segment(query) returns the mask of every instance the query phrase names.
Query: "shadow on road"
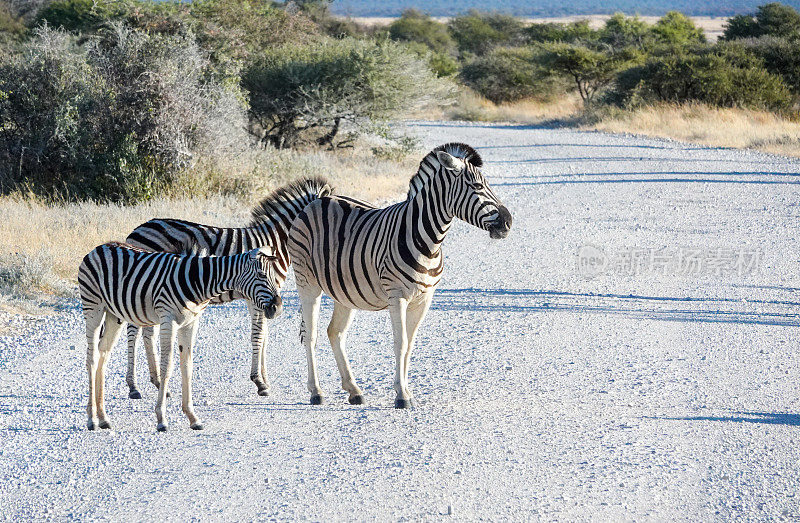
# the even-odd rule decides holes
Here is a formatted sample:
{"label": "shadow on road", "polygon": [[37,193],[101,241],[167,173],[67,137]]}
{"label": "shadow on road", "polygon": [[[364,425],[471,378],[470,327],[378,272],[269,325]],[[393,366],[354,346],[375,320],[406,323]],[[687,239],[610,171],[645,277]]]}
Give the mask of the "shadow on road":
{"label": "shadow on road", "polygon": [[[467,288],[463,289],[439,289],[431,307],[435,310],[452,311],[519,312],[523,313],[538,312],[565,312],[611,314],[631,318],[670,321],[770,325],[775,326],[800,326],[800,302],[777,300],[738,300],[730,298],[706,298],[580,293],[524,289],[486,289]],[[778,310],[763,310],[767,307]]]}
{"label": "shadow on road", "polygon": [[654,419],[678,421],[711,421],[724,422],[747,423],[766,424],[792,426],[800,426],[800,415],[796,414],[780,413],[746,412],[735,412],[728,416],[698,416],[676,417],[647,417],[650,419]]}

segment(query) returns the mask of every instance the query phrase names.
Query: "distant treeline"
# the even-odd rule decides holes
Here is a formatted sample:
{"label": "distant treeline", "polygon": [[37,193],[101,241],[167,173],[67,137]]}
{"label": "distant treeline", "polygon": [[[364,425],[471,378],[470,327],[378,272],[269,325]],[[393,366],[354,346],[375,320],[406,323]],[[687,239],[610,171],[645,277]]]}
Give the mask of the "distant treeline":
{"label": "distant treeline", "polygon": [[637,17],[615,14],[596,30],[583,20],[567,23],[532,23],[501,13],[472,11],[442,23],[419,11],[409,9],[387,26],[368,26],[332,15],[328,1],[308,0],[280,3],[264,0],[195,0],[191,2],[140,0],[0,0],[0,193],[22,190],[50,196],[125,201],[148,199],[171,184],[192,185],[192,177],[224,167],[249,148],[347,148],[365,132],[394,144],[381,155],[409,149],[411,144],[385,124],[393,118],[449,102],[458,89],[471,89],[497,104],[524,99],[552,100],[576,91],[588,108],[615,107],[626,109],[659,102],[698,102],[714,106],[762,109],[797,118],[800,95],[800,14],[787,4],[771,3],[728,19],[721,40],[711,44],[687,16],[672,10],[651,25]]}
{"label": "distant treeline", "polygon": [[[672,10],[679,11],[690,16],[728,17],[753,11],[761,2],[757,0],[729,0],[707,1],[682,0],[579,0],[568,2],[553,2],[549,0],[497,0],[490,2],[479,0],[431,0],[424,2],[413,0],[391,0],[378,2],[363,0],[334,0],[332,7],[333,12],[342,16],[361,17],[397,17],[406,9],[418,9],[436,17],[449,17],[463,14],[472,9],[489,10],[520,17],[552,17],[600,15],[620,12],[631,15],[638,14],[644,16],[661,16]],[[785,3],[797,9],[800,5],[800,1],[790,0]]]}

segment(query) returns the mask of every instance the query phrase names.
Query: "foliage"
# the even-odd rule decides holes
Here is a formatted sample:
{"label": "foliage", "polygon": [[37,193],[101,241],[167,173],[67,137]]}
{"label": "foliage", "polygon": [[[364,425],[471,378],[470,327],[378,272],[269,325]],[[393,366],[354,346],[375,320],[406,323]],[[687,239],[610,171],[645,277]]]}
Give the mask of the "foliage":
{"label": "foliage", "polygon": [[418,42],[424,44],[436,53],[449,53],[454,49],[455,44],[447,29],[447,26],[414,9],[408,9],[403,12],[401,17],[389,25],[389,34],[392,40],[407,42]]}
{"label": "foliage", "polygon": [[93,39],[80,48],[67,33],[42,27],[21,53],[0,62],[0,189],[4,192],[23,187],[40,194],[119,201],[134,201],[151,197],[164,182],[191,166],[198,154],[221,150],[241,139],[242,110],[236,93],[204,79],[205,60],[191,38],[147,35],[114,25],[103,37]]}
{"label": "foliage", "polygon": [[554,86],[554,78],[541,67],[541,50],[533,47],[503,47],[494,49],[484,56],[474,58],[465,65],[461,73],[461,78],[464,83],[492,102],[497,103],[516,101],[526,98],[548,99],[558,90]]}
{"label": "foliage", "polygon": [[448,96],[449,85],[435,77],[424,61],[401,45],[390,41],[369,41],[346,38],[321,44],[291,45],[280,46],[264,52],[245,72],[242,79],[244,88],[250,93],[250,116],[263,133],[262,140],[280,148],[293,147],[302,142],[304,132],[328,129],[325,134],[317,138],[317,143],[334,147],[348,144],[352,139],[352,134],[338,143],[334,143],[342,124],[348,124],[357,132],[375,121],[391,117],[411,108],[420,108],[432,102],[438,102]]}
{"label": "foliage", "polygon": [[800,38],[800,13],[791,7],[777,2],[773,2],[758,7],[755,14],[733,16],[726,24],[723,36],[723,40],[732,40],[740,38],[756,38],[767,35],[772,36],[794,38]]}
{"label": "foliage", "polygon": [[790,91],[781,77],[763,70],[763,62],[740,46],[719,45],[692,52],[668,53],[648,59],[644,65],[632,68],[619,75],[616,88],[610,98],[618,103],[634,104],[655,101],[678,102],[697,101],[720,107],[735,107],[776,110],[787,109],[793,103]]}
{"label": "foliage", "polygon": [[554,42],[558,42],[573,43],[577,41],[588,41],[597,39],[597,32],[590,27],[588,20],[578,20],[578,21],[567,23],[534,23],[523,29],[523,33],[528,41],[533,43]]}
{"label": "foliage", "polygon": [[598,33],[599,41],[606,44],[615,50],[619,50],[629,47],[643,48],[652,41],[653,36],[648,25],[642,20],[638,16],[628,17],[620,13],[616,13],[607,20],[604,26]]}
{"label": "foliage", "polygon": [[591,102],[599,90],[609,85],[619,72],[633,65],[641,59],[640,55],[629,49],[624,50],[618,53],[600,51],[578,44],[557,43],[547,45],[543,58],[544,65],[549,69],[570,79],[574,84],[582,100],[586,103]]}
{"label": "foliage", "polygon": [[743,45],[748,52],[753,54],[761,59],[766,70],[782,77],[785,82],[795,95],[800,95],[800,40],[767,36],[756,39],[740,40],[736,43]]}
{"label": "foliage", "polygon": [[468,14],[452,18],[448,25],[451,34],[462,54],[467,53],[480,54],[488,51],[493,47],[501,45],[512,45],[523,41],[523,25],[520,20],[511,16],[497,13],[488,13],[472,10]]}
{"label": "foliage", "polygon": [[700,43],[705,43],[706,39],[703,31],[695,26],[691,19],[676,11],[669,11],[652,26],[652,31],[658,41],[662,43],[683,46]]}
{"label": "foliage", "polygon": [[37,23],[44,23],[53,27],[79,32],[94,31],[107,20],[120,15],[119,3],[109,0],[55,0],[42,8],[38,13],[36,19]]}

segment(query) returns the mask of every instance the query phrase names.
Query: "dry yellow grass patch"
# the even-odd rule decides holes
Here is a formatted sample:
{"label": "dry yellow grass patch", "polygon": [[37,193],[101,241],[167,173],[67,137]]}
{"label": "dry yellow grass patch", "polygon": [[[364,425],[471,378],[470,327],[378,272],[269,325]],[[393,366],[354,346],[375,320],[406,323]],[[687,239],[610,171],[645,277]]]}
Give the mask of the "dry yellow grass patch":
{"label": "dry yellow grass patch", "polygon": [[456,105],[444,110],[442,116],[449,119],[460,120],[496,122],[508,122],[535,125],[572,118],[581,113],[583,105],[577,94],[550,101],[526,100],[501,104],[495,104],[472,91],[467,89],[461,89]]}
{"label": "dry yellow grass patch", "polygon": [[599,122],[586,125],[587,128],[611,132],[627,132],[674,139],[717,147],[752,148],[776,154],[800,156],[800,123],[784,119],[773,113],[740,109],[722,108],[714,108],[697,104],[677,105],[661,104],[628,111],[622,111],[602,118]]}

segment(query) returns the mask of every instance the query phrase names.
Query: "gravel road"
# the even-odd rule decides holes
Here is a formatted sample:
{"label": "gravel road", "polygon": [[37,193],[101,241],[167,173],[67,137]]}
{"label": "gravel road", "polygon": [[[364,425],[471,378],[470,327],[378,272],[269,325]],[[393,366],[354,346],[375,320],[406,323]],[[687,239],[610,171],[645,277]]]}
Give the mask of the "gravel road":
{"label": "gravel road", "polygon": [[[387,313],[358,313],[350,334],[350,357],[369,404],[348,406],[326,338],[319,347],[320,377],[329,402],[319,408],[308,405],[304,351],[298,341],[297,295],[292,281],[286,286],[284,315],[272,323],[268,344],[273,395],[259,398],[249,380],[248,320],[243,303],[211,308],[202,319],[195,362],[195,401],[207,430],[191,432],[178,404],[179,378],[171,380],[170,433],[155,433],[154,389],[147,383],[142,401],[126,399],[124,345],[116,347],[107,382],[113,431],[85,431],[85,330],[77,303],[34,321],[18,320],[18,333],[0,336],[0,519],[205,519],[412,520],[425,519],[714,520],[800,517],[800,423],[799,278],[800,160],[635,137],[514,126],[410,122],[426,147],[457,140],[474,145],[484,157],[488,178],[515,218],[510,238],[498,242],[460,222],[445,242],[445,277],[418,340],[409,378],[418,405],[410,411],[393,410],[391,331]],[[143,386],[146,368],[142,353],[139,369]],[[333,307],[324,301],[324,322]]]}

